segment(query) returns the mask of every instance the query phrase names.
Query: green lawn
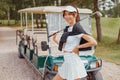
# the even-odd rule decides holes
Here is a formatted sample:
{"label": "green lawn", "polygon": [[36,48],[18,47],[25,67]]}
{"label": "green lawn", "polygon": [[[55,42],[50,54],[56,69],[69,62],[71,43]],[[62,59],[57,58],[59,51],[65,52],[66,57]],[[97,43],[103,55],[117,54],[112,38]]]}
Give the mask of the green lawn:
{"label": "green lawn", "polygon": [[[96,49],[95,55],[98,57],[107,61],[113,62],[119,65],[120,65],[120,44],[118,44],[116,43],[118,35],[118,33],[120,26],[120,18],[101,18],[101,25],[103,38],[102,42],[98,43],[98,45]],[[93,33],[93,34],[96,38],[96,32],[95,21],[96,20],[92,19]]]}
{"label": "green lawn", "polygon": [[[8,24],[8,20],[0,20],[0,24],[4,26],[7,26]],[[10,25],[14,25],[15,24],[15,20],[10,20]]]}

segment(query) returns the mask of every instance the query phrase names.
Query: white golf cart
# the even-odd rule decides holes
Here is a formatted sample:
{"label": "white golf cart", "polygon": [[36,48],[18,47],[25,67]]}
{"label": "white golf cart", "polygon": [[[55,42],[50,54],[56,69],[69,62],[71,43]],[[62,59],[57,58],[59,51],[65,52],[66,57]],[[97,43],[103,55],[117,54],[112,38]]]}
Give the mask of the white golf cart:
{"label": "white golf cart", "polygon": [[[54,35],[57,31],[58,37],[59,39],[66,25],[68,25],[64,19],[63,18],[62,11],[65,6],[58,6],[60,7],[54,6],[41,6],[43,7],[38,7],[28,8],[22,9],[18,11],[20,13],[21,19],[21,26],[20,30],[17,30],[16,33],[16,37],[18,45],[18,52],[19,58],[25,58],[27,61],[40,76],[45,80],[52,80],[52,79],[55,75],[57,72],[59,66],[61,66],[64,61],[63,55],[65,55],[60,51],[58,50],[58,46],[56,45],[52,39],[52,35]],[[82,60],[85,66],[88,76],[82,79],[83,80],[103,80],[101,75],[99,71],[101,69],[102,65],[102,60],[101,60],[97,58],[93,55],[96,48],[92,47],[91,50],[84,51],[80,51],[80,57]],[[80,23],[84,29],[88,34],[92,35],[91,16],[92,15],[97,13],[98,15],[98,12],[92,13],[92,11],[88,9],[82,9],[78,8],[80,15],[80,19],[81,19]],[[43,24],[42,22],[41,28],[37,28],[35,22],[36,18],[35,20],[36,15],[38,15],[42,16]],[[25,23],[25,26],[22,24]]]}

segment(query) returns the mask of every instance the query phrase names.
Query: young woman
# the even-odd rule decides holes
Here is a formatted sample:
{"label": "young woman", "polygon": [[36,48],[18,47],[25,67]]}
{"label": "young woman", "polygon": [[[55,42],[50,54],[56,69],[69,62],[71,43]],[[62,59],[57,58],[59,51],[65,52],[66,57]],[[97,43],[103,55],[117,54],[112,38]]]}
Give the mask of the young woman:
{"label": "young woman", "polygon": [[[62,50],[64,54],[64,62],[60,68],[59,66],[58,72],[54,78],[52,79],[55,80],[65,80],[63,79],[70,80],[80,80],[82,78],[87,76],[86,69],[85,71],[84,65],[78,55],[79,54],[79,50],[80,48],[84,48],[92,46],[96,46],[97,44],[96,40],[90,36],[81,31],[81,33],[76,35],[68,36],[66,40],[66,41],[62,47]],[[69,23],[68,32],[72,32],[73,28],[80,21],[79,14],[77,8],[76,8],[72,6],[67,6],[63,11],[63,15],[64,19],[68,22],[66,23]],[[84,44],[79,45],[81,44],[79,44],[82,37],[84,39],[88,42]],[[59,44],[58,40],[56,38],[57,34],[53,36],[53,40],[58,44]],[[77,25],[80,27],[82,26]]]}

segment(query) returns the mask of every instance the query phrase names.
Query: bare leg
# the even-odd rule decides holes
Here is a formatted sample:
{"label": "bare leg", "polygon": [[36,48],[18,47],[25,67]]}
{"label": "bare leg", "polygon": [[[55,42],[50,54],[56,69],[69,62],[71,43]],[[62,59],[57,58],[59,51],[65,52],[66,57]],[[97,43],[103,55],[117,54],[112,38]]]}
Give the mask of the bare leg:
{"label": "bare leg", "polygon": [[62,76],[61,78],[60,75],[57,73],[53,79],[54,80],[63,80]]}
{"label": "bare leg", "polygon": [[79,77],[78,79],[74,79],[77,80],[81,80]]}

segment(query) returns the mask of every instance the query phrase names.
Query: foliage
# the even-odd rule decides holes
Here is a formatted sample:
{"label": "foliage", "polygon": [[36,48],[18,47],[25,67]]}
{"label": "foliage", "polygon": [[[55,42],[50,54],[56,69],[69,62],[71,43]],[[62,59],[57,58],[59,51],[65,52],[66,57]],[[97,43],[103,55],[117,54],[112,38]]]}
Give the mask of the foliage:
{"label": "foliage", "polygon": [[82,8],[88,8],[93,10],[94,7],[93,2],[95,0],[62,0],[62,5],[74,5],[74,4],[79,7]]}
{"label": "foliage", "polygon": [[113,17],[120,17],[120,3],[115,7],[113,9]]}

